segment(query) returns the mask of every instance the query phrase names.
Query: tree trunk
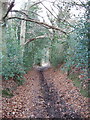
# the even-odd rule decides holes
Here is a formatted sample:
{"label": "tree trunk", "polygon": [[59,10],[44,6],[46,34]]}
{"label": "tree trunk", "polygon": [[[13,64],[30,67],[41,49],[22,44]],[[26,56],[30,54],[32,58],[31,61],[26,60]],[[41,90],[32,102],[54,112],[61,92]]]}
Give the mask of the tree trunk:
{"label": "tree trunk", "polygon": [[24,48],[25,38],[26,26],[26,21],[23,21],[22,19],[21,26],[20,39],[20,43],[22,50],[22,54],[21,52],[23,58]]}
{"label": "tree trunk", "polygon": [[[22,51],[21,52],[22,57],[23,59],[24,52],[24,48],[25,50],[24,45],[25,41],[26,29],[26,21],[22,20],[21,22],[21,26],[20,37],[20,43]],[[27,10],[27,6],[25,6],[25,10]],[[24,18],[25,16],[24,15],[20,16]]]}
{"label": "tree trunk", "polygon": [[2,18],[4,18],[2,17],[6,14],[7,10],[7,0],[0,0],[0,25],[1,23],[0,28],[0,43],[1,47],[0,48],[0,53],[2,53],[2,55],[6,56],[7,51],[6,46],[6,37],[5,33],[6,29],[6,26]]}
{"label": "tree trunk", "polygon": [[[6,58],[7,57],[7,49],[6,49],[6,35],[5,35],[5,28],[6,27],[4,22],[2,18],[3,18],[7,11],[7,0],[0,0],[0,58],[2,58],[2,57],[4,58],[3,61],[5,63],[7,59]],[[0,74],[0,92],[2,90],[2,77],[1,77],[1,74]],[[0,94],[0,111],[2,111],[2,104],[1,101],[2,101],[2,98]],[[2,68],[3,66],[2,66],[2,62],[0,63],[0,73],[2,73]],[[2,113],[0,112],[0,118],[2,118]],[[1,60],[2,61],[2,60]]]}

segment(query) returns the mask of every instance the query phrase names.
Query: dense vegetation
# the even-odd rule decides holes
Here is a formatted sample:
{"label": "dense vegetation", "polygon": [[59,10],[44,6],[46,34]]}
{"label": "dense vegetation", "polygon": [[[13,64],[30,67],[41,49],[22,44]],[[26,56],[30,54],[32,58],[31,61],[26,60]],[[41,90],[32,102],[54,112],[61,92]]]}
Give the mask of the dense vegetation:
{"label": "dense vegetation", "polygon": [[[23,83],[23,75],[35,65],[41,65],[42,61],[46,62],[50,62],[50,64],[54,67],[58,67],[59,65],[63,65],[59,68],[68,74],[67,75],[74,81],[74,84],[81,88],[81,92],[86,95],[86,93],[88,90],[88,54],[89,56],[88,44],[90,39],[89,30],[90,26],[87,20],[88,19],[88,9],[90,6],[88,3],[82,4],[81,5],[82,10],[84,6],[84,12],[82,16],[78,16],[78,18],[73,20],[69,24],[67,21],[71,20],[70,11],[73,7],[80,7],[77,3],[73,2],[69,3],[68,2],[62,3],[60,7],[60,0],[58,0],[58,4],[55,5],[58,9],[58,14],[55,18],[54,13],[52,15],[48,9],[47,10],[47,16],[49,21],[51,25],[56,26],[57,26],[65,31],[66,31],[67,35],[59,31],[55,30],[50,30],[46,28],[46,27],[36,23],[27,21],[23,24],[22,24],[21,20],[15,19],[11,20],[11,23],[9,20],[6,26],[6,32],[5,36],[7,40],[6,45],[7,51],[5,55],[1,57],[2,63],[2,69],[1,73],[4,79],[9,80],[7,79],[13,78],[18,84],[19,85]],[[28,12],[25,13],[29,16],[28,17],[36,20],[39,21],[38,13],[41,11],[38,4],[37,4],[31,7],[26,8]],[[25,38],[25,42],[29,39],[36,38],[34,37],[46,35],[46,37],[39,39],[34,40],[22,46],[20,38],[22,25],[25,27]],[[18,16],[20,17],[25,16],[21,14],[19,12],[15,14],[16,18]],[[27,3],[26,6],[32,5],[34,3]],[[22,8],[21,11],[23,11]],[[47,51],[49,52],[48,54]]]}

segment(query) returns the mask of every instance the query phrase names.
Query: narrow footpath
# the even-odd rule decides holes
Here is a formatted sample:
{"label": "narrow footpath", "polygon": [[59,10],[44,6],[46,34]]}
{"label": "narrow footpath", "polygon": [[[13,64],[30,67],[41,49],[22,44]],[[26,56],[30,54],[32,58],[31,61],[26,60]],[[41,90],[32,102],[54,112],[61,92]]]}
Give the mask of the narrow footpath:
{"label": "narrow footpath", "polygon": [[68,120],[76,119],[81,120],[84,118],[88,118],[89,114],[88,102],[88,98],[83,97],[80,93],[78,88],[77,88],[73,85],[72,81],[68,79],[66,75],[64,74],[59,70],[55,70],[52,68],[50,68],[45,70],[43,69],[34,69],[31,71],[30,71],[25,75],[26,81],[24,85],[20,86],[15,90],[13,91],[14,97],[10,98],[3,98],[2,102],[3,106],[3,118],[12,118],[10,119],[17,118],[55,118],[59,118],[63,119]]}

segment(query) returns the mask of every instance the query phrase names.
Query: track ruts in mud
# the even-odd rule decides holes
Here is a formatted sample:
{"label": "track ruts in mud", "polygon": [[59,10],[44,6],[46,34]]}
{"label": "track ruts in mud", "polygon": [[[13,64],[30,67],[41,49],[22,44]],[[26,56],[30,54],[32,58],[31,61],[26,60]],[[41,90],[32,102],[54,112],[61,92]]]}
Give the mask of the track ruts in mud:
{"label": "track ruts in mud", "polygon": [[76,113],[72,108],[68,107],[67,106],[65,102],[62,98],[62,97],[60,98],[57,92],[54,88],[54,87],[53,83],[51,83],[45,79],[44,73],[44,69],[40,69],[42,70],[38,70],[40,81],[41,90],[43,97],[43,98],[45,102],[45,108],[48,114],[49,118],[56,118],[61,119],[59,118],[67,120],[71,120],[75,119],[82,120],[81,115],[80,117],[79,113]]}

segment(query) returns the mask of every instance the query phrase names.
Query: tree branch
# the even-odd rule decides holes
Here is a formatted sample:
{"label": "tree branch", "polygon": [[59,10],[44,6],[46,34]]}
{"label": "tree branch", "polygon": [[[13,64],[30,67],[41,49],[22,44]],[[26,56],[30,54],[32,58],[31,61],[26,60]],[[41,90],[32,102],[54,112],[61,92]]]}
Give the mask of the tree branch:
{"label": "tree branch", "polygon": [[7,12],[3,18],[4,21],[5,19],[14,6],[15,0],[13,0],[10,5],[7,11]]}
{"label": "tree branch", "polygon": [[57,18],[46,6],[42,3],[41,3],[44,7],[45,9],[49,11],[50,14],[54,16],[54,18],[56,18],[57,20]]}
{"label": "tree branch", "polygon": [[30,6],[30,8],[41,3],[43,1],[38,1],[40,2],[35,2],[34,4]]}
{"label": "tree branch", "polygon": [[[66,22],[69,26],[74,28],[74,26],[69,23],[66,19],[59,18],[54,15],[43,3],[41,3],[52,16],[53,14],[53,16],[56,20],[60,22],[61,19],[62,22]],[[51,8],[52,8],[52,7],[51,6]],[[54,11],[54,10],[53,9],[53,11]]]}
{"label": "tree branch", "polygon": [[26,16],[27,18],[31,18],[24,12],[19,10],[13,10],[9,12],[16,12]]}
{"label": "tree branch", "polygon": [[38,36],[34,38],[32,38],[28,40],[24,43],[24,45],[28,44],[28,43],[37,39],[41,39],[46,37],[46,35],[41,35],[43,36]]}
{"label": "tree branch", "polygon": [[[30,18],[29,15],[28,16],[25,12],[31,12],[32,13],[42,18],[43,20],[44,18],[43,17],[35,12],[28,10],[30,11],[27,10],[23,10],[23,8],[21,12],[21,10],[12,10],[9,12],[16,12],[24,15],[28,18]],[[24,12],[22,11],[26,11]]]}
{"label": "tree branch", "polygon": [[65,34],[66,36],[67,33],[59,28],[48,24],[43,22],[37,21],[33,19],[29,19],[17,17],[8,17],[10,18],[6,18],[8,19],[6,20],[15,19],[23,20],[36,23],[40,25],[44,25],[42,26],[47,27],[50,29],[54,29],[59,31]]}

